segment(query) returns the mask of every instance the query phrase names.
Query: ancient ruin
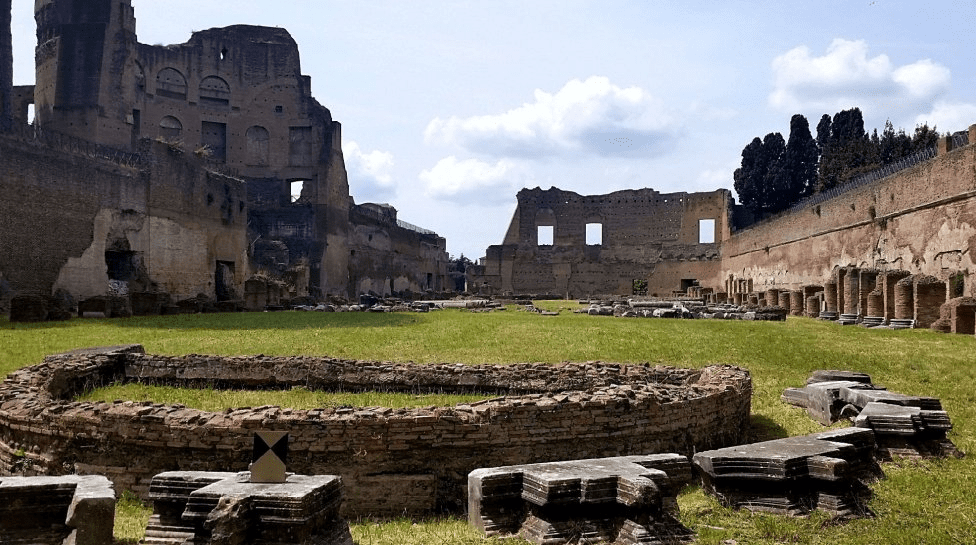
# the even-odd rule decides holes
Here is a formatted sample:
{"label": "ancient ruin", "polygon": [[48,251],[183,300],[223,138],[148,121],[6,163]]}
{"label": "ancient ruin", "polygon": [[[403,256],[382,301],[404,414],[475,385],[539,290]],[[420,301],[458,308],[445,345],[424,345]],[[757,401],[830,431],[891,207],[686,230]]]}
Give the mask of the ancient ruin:
{"label": "ancient ruin", "polygon": [[468,475],[468,521],[488,537],[516,535],[540,545],[558,545],[570,543],[612,543],[622,545],[638,545],[648,543],[673,544],[688,541],[694,533],[678,521],[677,493],[692,480],[691,466],[687,457],[676,454],[646,455],[477,469]]}
{"label": "ancient ruin", "polygon": [[948,414],[943,410],[940,400],[932,397],[907,395],[889,391],[883,387],[872,383],[868,374],[843,371],[817,371],[807,380],[807,385],[801,388],[789,388],[781,395],[784,401],[806,409],[811,418],[826,426],[845,418],[852,420],[856,427],[871,429],[875,434],[879,458],[889,460],[894,456],[907,457],[940,457],[960,454],[947,436],[952,427]]}
{"label": "ancient ruin", "polygon": [[807,514],[816,508],[836,516],[864,516],[870,513],[866,505],[871,490],[866,485],[882,475],[874,457],[875,437],[871,431],[863,428],[847,428],[798,437],[787,438],[702,452],[693,455],[693,463],[706,492],[715,496],[726,506],[795,516]]}
{"label": "ancient ruin", "polygon": [[[135,14],[130,1],[46,0],[35,4],[38,37],[35,86],[11,86],[9,10],[0,28],[0,191],[6,196],[0,203],[0,297],[7,301],[16,294],[49,298],[59,291],[78,301],[98,296],[131,297],[134,306],[150,312],[202,294],[233,309],[245,306],[245,294],[273,292],[273,301],[253,295],[250,306],[259,311],[281,299],[335,295],[418,293],[446,289],[446,241],[435,233],[401,221],[392,205],[352,202],[341,149],[341,126],[311,94],[310,78],[301,73],[298,45],[284,29],[241,25],[195,32],[185,44],[154,46],[138,43]],[[28,108],[34,105],[35,119],[28,125]]]}
{"label": "ancient ruin", "polygon": [[252,483],[249,473],[175,471],[162,473],[153,477],[149,492],[154,512],[147,526],[143,545],[181,545],[185,543],[204,545],[231,544],[303,545],[313,543],[323,545],[353,545],[348,523],[339,514],[343,490],[341,478],[331,475],[307,476],[290,474],[283,483]]}
{"label": "ancient ruin", "polygon": [[[486,257],[472,275],[469,283],[485,294],[536,294],[570,298],[623,297],[637,295],[693,297],[704,303],[786,308],[791,315],[815,317],[868,326],[931,328],[968,334],[976,312],[968,298],[951,304],[943,313],[939,308],[947,302],[976,295],[973,279],[976,270],[970,250],[976,237],[976,124],[967,131],[942,138],[930,158],[904,168],[867,174],[852,183],[801,201],[786,212],[758,223],[747,224],[728,192],[661,194],[650,189],[621,191],[605,195],[582,195],[557,189],[525,189],[518,193],[518,206],[502,245],[488,247]],[[589,232],[603,233],[590,240]]]}
{"label": "ancient ruin", "polygon": [[729,234],[729,211],[732,204],[732,194],[725,189],[709,193],[660,193],[650,189],[620,191],[606,195],[586,196],[553,188],[546,190],[536,188],[519,191],[517,208],[502,244],[489,247],[479,275],[473,282],[476,290],[488,293],[519,293],[552,294],[560,297],[573,298],[591,295],[631,294],[636,281],[645,281],[644,288],[650,295],[669,295],[676,290],[682,291],[714,276],[720,261],[720,244]]}
{"label": "ancient ruin", "polygon": [[0,543],[12,545],[107,545],[113,543],[113,534],[116,499],[112,483],[103,476],[67,475],[63,476],[23,477],[0,477]]}
{"label": "ancient ruin", "polygon": [[[145,497],[154,475],[166,471],[246,471],[255,431],[271,429],[289,434],[288,469],[304,475],[340,475],[346,490],[344,514],[377,516],[464,511],[467,475],[476,468],[659,452],[691,453],[741,443],[748,430],[752,388],[749,373],[736,367],[712,366],[697,370],[611,363],[483,365],[420,365],[299,357],[155,356],[136,345],[51,356],[40,364],[11,373],[0,385],[0,473],[26,469],[35,474],[88,473],[108,476],[119,490],[131,490]],[[309,410],[270,407],[242,408],[218,413],[140,402],[92,403],[72,400],[88,388],[120,381],[142,381],[188,387],[261,388],[303,387],[329,391],[479,392],[487,395],[484,401],[453,406],[410,409],[331,407]]]}

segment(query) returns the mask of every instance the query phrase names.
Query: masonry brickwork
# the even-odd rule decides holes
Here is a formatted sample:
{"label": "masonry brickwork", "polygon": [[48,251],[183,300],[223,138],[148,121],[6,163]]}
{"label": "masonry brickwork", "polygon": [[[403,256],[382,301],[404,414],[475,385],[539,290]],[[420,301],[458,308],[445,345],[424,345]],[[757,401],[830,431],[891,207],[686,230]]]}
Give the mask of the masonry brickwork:
{"label": "masonry brickwork", "polygon": [[[488,248],[480,278],[473,280],[477,290],[496,293],[549,294],[567,297],[608,294],[631,294],[635,280],[646,280],[648,294],[665,296],[714,276],[719,267],[720,243],[728,236],[731,193],[724,189],[708,193],[660,193],[651,189],[626,190],[604,195],[583,195],[554,188],[547,190],[537,188],[520,190],[516,210],[503,243]],[[587,228],[602,232],[600,239],[587,243]],[[552,241],[539,239],[540,228],[551,228]]]}
{"label": "masonry brickwork", "polygon": [[976,245],[976,132],[976,127],[970,129],[969,144],[956,149],[948,149],[944,140],[938,157],[873,183],[858,187],[831,199],[735,233],[722,247],[722,273],[710,282],[721,286],[727,277],[750,278],[756,291],[772,287],[798,289],[803,285],[825,283],[837,269],[850,266],[881,271],[900,270],[932,276],[946,282],[961,272],[964,278],[963,295],[974,296],[975,259],[970,250]]}
{"label": "masonry brickwork", "polygon": [[[109,269],[109,280],[120,256],[98,253],[106,243],[106,251],[143,253],[146,277],[169,290],[174,270],[186,270],[187,278],[171,294],[180,298],[201,293],[217,299],[241,298],[245,279],[255,274],[286,286],[285,297],[356,295],[364,285],[384,295],[394,290],[419,292],[444,282],[448,258],[443,238],[408,224],[373,225],[371,234],[396,240],[396,244],[363,244],[350,219],[353,209],[341,147],[341,126],[311,94],[311,78],[302,74],[298,45],[285,29],[240,25],[194,32],[187,43],[163,46],[138,43],[135,14],[130,0],[44,0],[34,3],[38,38],[35,85],[13,87],[4,61],[9,51],[9,12],[0,32],[0,119],[12,122],[8,137],[48,145],[53,135],[84,150],[70,159],[52,157],[59,170],[43,162],[41,150],[12,158],[12,148],[0,159],[5,199],[10,201],[0,240],[34,241],[33,247],[47,247],[43,231],[29,229],[38,211],[48,223],[64,225],[60,230],[71,250],[42,258],[51,269],[40,271],[31,263],[0,254],[0,275],[10,278],[38,273],[47,280],[28,287],[48,293],[61,286],[77,297],[110,292],[103,269]],[[176,203],[180,228],[158,223],[140,248],[114,248],[100,238],[120,215],[126,223],[132,210],[151,219],[144,201],[154,200],[156,210],[165,209],[164,198]],[[228,213],[225,203],[233,200],[245,230],[229,239],[203,229],[187,229],[188,225],[206,224],[216,208]],[[113,170],[111,158],[90,149],[140,155],[139,165],[123,160],[119,181],[96,176],[86,188],[91,171]],[[205,191],[203,202],[185,186],[188,179],[203,176],[220,179],[226,186]],[[41,178],[58,181],[57,201],[41,202],[54,193],[43,191],[24,202],[16,199],[36,190]],[[64,269],[64,255],[83,262]],[[90,224],[80,223],[79,207],[85,209]],[[26,125],[31,104],[35,111],[34,125]],[[54,145],[47,155],[64,153],[63,146]],[[101,201],[95,214],[89,213],[94,200]],[[175,154],[187,159],[182,163],[171,159]]]}
{"label": "masonry brickwork", "polygon": [[62,140],[60,147],[11,135],[0,135],[0,228],[0,271],[14,291],[47,293],[64,287],[77,298],[104,295],[111,280],[128,282],[132,291],[161,290],[181,298],[214,291],[215,262],[236,264],[236,277],[227,280],[235,285],[243,283],[246,266],[246,189],[241,181],[208,169],[201,160],[154,142],[145,156],[130,156],[130,164],[90,156],[86,151],[93,149],[76,140]]}
{"label": "masonry brickwork", "polygon": [[[467,474],[479,467],[660,452],[686,453],[737,444],[747,439],[752,387],[748,372],[736,367],[714,366],[696,370],[600,363],[550,365],[522,364],[501,366],[421,365],[299,357],[148,356],[137,346],[52,356],[40,364],[9,374],[0,388],[0,473],[64,474],[74,472],[109,476],[119,490],[133,490],[145,496],[152,476],[165,470],[244,471],[248,466],[255,430],[285,431],[290,434],[288,468],[300,474],[341,474],[346,491],[346,509],[350,515],[382,514],[395,515],[464,510]],[[85,388],[120,380],[203,386],[286,388],[298,385],[315,389],[484,392],[488,400],[451,407],[408,409],[335,407],[309,410],[256,407],[213,413],[183,407],[131,402],[97,403],[72,401]]]}

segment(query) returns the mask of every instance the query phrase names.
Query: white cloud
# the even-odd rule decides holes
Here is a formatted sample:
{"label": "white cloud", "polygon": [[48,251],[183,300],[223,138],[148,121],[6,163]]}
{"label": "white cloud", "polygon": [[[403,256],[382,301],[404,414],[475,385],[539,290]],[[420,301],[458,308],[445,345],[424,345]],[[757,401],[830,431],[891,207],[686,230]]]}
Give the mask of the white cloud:
{"label": "white cloud", "polygon": [[342,146],[344,159],[350,183],[350,191],[359,202],[382,202],[393,196],[396,192],[396,185],[391,174],[394,164],[393,155],[388,152],[375,150],[365,153],[355,141],[345,141]]}
{"label": "white cloud", "polygon": [[930,107],[933,101],[949,88],[950,72],[947,68],[927,59],[895,68],[888,55],[880,54],[869,58],[867,42],[835,39],[822,56],[813,56],[806,46],[797,47],[775,58],[772,63],[774,88],[769,97],[770,104],[779,110],[793,112],[814,108],[830,112],[854,106],[885,112],[908,109],[916,111]]}
{"label": "white cloud", "polygon": [[622,88],[613,84],[605,77],[592,76],[584,81],[573,79],[554,94],[536,89],[533,101],[501,114],[447,119],[436,118],[430,122],[425,132],[426,142],[456,144],[472,152],[498,157],[517,157],[534,158],[571,153],[585,153],[600,156],[648,156],[662,153],[672,146],[677,134],[675,123],[660,101],[639,87]]}
{"label": "white cloud", "polygon": [[940,133],[953,132],[964,130],[976,122],[976,104],[955,102],[937,101],[929,113],[918,115],[915,120],[916,125],[926,124],[930,127],[935,127]]}
{"label": "white cloud", "polygon": [[419,178],[424,183],[427,196],[437,199],[464,203],[479,202],[500,203],[511,201],[516,192],[530,177],[525,169],[512,160],[504,159],[491,163],[475,159],[458,160],[454,155],[440,160],[432,169],[421,171]]}

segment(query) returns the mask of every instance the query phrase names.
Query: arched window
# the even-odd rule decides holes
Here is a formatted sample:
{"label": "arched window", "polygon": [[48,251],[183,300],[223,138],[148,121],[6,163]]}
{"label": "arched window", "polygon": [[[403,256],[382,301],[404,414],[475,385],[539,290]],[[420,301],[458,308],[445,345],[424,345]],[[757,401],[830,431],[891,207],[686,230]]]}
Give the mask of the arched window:
{"label": "arched window", "polygon": [[215,76],[208,76],[202,80],[199,91],[201,104],[228,105],[230,97],[230,88],[226,81],[219,77]]}
{"label": "arched window", "polygon": [[185,77],[178,71],[172,68],[165,68],[158,73],[156,80],[156,94],[162,96],[176,99],[185,100],[187,96],[187,86]]}
{"label": "arched window", "polygon": [[159,133],[162,138],[169,140],[178,140],[181,136],[183,127],[181,122],[176,118],[172,116],[164,116],[159,123]]}
{"label": "arched window", "polygon": [[259,126],[252,126],[246,130],[246,139],[247,165],[264,166],[268,164],[269,160],[270,134],[266,128]]}

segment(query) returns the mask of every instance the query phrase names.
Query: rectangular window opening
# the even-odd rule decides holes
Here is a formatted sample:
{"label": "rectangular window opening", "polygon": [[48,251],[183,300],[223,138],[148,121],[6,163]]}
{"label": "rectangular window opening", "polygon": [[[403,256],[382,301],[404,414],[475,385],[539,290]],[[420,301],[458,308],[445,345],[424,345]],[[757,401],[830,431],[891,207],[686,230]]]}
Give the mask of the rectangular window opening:
{"label": "rectangular window opening", "polygon": [[290,199],[293,203],[298,201],[301,197],[304,186],[305,180],[298,180],[290,182]]}
{"label": "rectangular window opening", "polygon": [[537,228],[538,230],[537,235],[538,245],[542,246],[545,245],[553,245],[554,235],[554,226],[547,226],[541,225]]}
{"label": "rectangular window opening", "polygon": [[601,223],[586,223],[586,245],[602,245],[603,240],[602,225]]}
{"label": "rectangular window opening", "polygon": [[710,244],[715,243],[715,219],[699,219],[699,244]]}

